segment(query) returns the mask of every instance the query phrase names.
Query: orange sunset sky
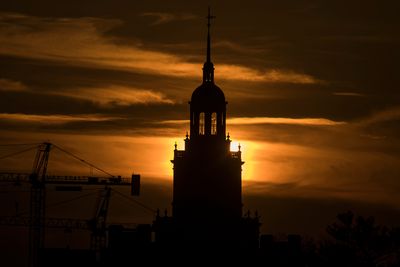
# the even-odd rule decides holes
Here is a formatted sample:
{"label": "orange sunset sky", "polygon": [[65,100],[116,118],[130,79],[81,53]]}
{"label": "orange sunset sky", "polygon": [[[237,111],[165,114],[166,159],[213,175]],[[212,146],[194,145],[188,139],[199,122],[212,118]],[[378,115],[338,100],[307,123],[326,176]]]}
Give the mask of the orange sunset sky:
{"label": "orange sunset sky", "polygon": [[[183,150],[183,140],[189,128],[189,100],[194,89],[201,83],[202,67],[205,58],[207,5],[217,17],[212,26],[212,60],[215,66],[215,81],[227,97],[227,128],[233,141],[231,150],[242,146],[244,207],[260,211],[264,232],[317,232],[334,219],[337,212],[352,209],[366,215],[373,215],[387,223],[395,223],[400,207],[400,101],[398,72],[400,33],[399,7],[397,1],[324,1],[320,0],[280,1],[235,1],[133,1],[121,0],[105,1],[40,0],[36,1],[1,1],[0,6],[0,144],[53,142],[115,175],[130,176],[133,172],[141,174],[143,186],[139,199],[153,208],[170,208],[174,142]],[[91,169],[54,150],[50,157],[48,174],[88,175]],[[31,171],[34,151],[0,161],[0,171]],[[120,214],[114,213],[118,220],[136,220],[138,215],[125,210]],[[14,203],[17,193],[3,193],[4,203]],[[0,146],[0,156],[16,151],[14,147]],[[310,224],[308,220],[319,213],[320,221]]]}

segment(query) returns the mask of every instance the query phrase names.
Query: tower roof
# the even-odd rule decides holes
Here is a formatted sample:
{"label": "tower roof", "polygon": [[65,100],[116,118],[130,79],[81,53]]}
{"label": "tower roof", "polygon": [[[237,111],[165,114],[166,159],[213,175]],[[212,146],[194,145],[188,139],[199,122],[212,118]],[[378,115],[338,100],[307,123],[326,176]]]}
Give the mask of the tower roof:
{"label": "tower roof", "polygon": [[207,44],[206,61],[203,67],[203,83],[192,93],[191,103],[199,107],[203,107],[206,109],[214,109],[220,106],[226,106],[225,97],[223,92],[214,82],[214,66],[211,60],[211,42],[210,33],[211,19],[216,18],[210,14],[210,8],[208,8],[207,25]]}

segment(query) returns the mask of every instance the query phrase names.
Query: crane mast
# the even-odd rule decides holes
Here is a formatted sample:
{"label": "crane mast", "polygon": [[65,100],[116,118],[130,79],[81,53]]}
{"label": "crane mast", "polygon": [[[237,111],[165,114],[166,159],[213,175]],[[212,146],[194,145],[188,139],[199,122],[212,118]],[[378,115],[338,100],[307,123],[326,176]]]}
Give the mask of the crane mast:
{"label": "crane mast", "polygon": [[40,260],[39,253],[44,245],[44,232],[42,226],[44,225],[45,211],[45,196],[46,192],[45,187],[45,182],[47,168],[51,146],[51,143],[46,142],[40,145],[39,145],[34,162],[32,172],[30,176],[31,189],[30,190],[30,220],[31,222],[29,228],[29,266],[36,267],[40,266]]}
{"label": "crane mast", "polygon": [[91,249],[97,252],[106,247],[106,222],[111,193],[111,188],[105,185],[105,188],[101,191],[95,214],[91,222],[92,231],[91,232]]}

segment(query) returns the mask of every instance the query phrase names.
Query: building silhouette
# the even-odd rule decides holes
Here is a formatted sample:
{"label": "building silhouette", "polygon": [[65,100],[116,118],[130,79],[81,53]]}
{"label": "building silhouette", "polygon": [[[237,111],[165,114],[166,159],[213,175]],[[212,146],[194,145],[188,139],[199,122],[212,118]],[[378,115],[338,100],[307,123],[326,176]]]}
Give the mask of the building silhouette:
{"label": "building silhouette", "polygon": [[243,162],[241,158],[241,150],[234,152],[230,151],[231,138],[226,133],[227,103],[223,91],[214,83],[214,66],[211,59],[210,21],[213,17],[208,13],[207,47],[206,60],[203,67],[203,80],[201,85],[194,90],[190,103],[190,134],[186,135],[184,150],[178,150],[175,144],[173,164],[173,191],[172,216],[168,216],[167,212],[161,216],[158,212],[154,225],[157,244],[193,245],[244,247],[258,247],[259,227],[260,225],[258,215],[251,217],[249,212],[244,218],[242,212],[242,178],[241,174]]}

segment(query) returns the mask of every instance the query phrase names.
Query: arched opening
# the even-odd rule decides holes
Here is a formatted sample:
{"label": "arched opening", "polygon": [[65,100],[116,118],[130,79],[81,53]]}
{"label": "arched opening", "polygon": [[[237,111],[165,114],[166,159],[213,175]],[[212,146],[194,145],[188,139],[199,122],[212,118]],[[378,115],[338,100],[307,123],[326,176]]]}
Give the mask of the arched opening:
{"label": "arched opening", "polygon": [[199,135],[205,135],[205,113],[203,112],[202,111],[199,115]]}
{"label": "arched opening", "polygon": [[216,135],[217,133],[217,113],[215,112],[214,111],[211,115],[211,135]]}

